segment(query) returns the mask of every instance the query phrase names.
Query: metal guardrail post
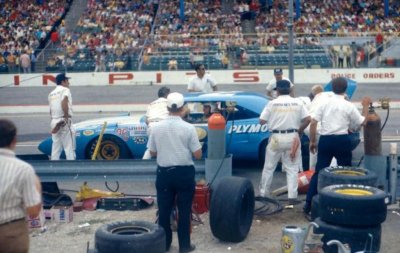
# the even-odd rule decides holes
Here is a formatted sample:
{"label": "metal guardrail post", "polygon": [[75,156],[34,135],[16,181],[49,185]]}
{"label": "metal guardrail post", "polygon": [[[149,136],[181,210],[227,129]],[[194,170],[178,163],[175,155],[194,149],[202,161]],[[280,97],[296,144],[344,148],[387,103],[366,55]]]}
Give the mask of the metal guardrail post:
{"label": "metal guardrail post", "polygon": [[398,169],[398,162],[397,147],[397,143],[390,143],[390,149],[389,164],[390,168],[389,177],[389,186],[391,197],[391,204],[396,204],[397,200],[396,192],[397,190]]}

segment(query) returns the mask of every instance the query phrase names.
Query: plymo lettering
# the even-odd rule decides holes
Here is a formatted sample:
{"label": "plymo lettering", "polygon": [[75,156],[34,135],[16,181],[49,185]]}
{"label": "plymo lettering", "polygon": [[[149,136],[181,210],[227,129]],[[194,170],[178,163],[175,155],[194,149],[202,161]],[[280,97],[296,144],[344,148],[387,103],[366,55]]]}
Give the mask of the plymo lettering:
{"label": "plymo lettering", "polygon": [[253,124],[249,125],[237,125],[231,126],[228,132],[229,134],[233,132],[234,133],[252,133],[267,132],[268,130],[268,126],[265,124],[261,126],[260,124]]}

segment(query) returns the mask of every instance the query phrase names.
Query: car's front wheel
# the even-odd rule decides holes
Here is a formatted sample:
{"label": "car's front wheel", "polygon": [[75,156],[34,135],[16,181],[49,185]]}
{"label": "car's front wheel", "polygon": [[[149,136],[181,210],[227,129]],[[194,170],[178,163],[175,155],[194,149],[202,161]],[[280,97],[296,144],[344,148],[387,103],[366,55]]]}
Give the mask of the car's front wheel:
{"label": "car's front wheel", "polygon": [[[131,158],[131,156],[126,145],[122,141],[115,137],[106,135],[103,138],[100,145],[95,159],[98,160],[108,160],[127,159]],[[90,142],[86,149],[86,157],[87,159],[91,159],[95,150],[97,143],[98,139],[96,138]]]}

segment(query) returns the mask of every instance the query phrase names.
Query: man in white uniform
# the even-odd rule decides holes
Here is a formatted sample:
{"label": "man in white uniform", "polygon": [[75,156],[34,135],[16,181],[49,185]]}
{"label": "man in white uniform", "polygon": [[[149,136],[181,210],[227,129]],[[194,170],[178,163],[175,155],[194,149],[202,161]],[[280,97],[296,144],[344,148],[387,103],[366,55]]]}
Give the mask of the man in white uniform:
{"label": "man in white uniform", "polygon": [[297,204],[298,189],[297,177],[299,169],[300,157],[300,139],[299,137],[310,122],[310,118],[307,110],[304,105],[299,99],[289,96],[291,86],[289,81],[285,80],[279,80],[277,84],[278,97],[267,104],[260,116],[260,125],[268,123],[271,134],[267,148],[265,157],[265,161],[260,184],[260,196],[269,196],[274,171],[279,160],[282,158],[283,165],[286,169],[287,177],[289,204]]}
{"label": "man in white uniform", "polygon": [[190,80],[189,84],[188,85],[188,91],[191,92],[201,92],[210,93],[214,91],[217,91],[217,84],[214,78],[210,75],[205,73],[205,68],[203,64],[199,64],[195,66],[196,76]]}
{"label": "man in white uniform", "polygon": [[[318,150],[317,161],[315,172],[312,176],[307,194],[306,202],[303,210],[307,218],[311,210],[311,204],[312,198],[317,194],[319,170],[329,166],[333,157],[335,157],[339,166],[351,166],[352,156],[351,143],[351,139],[348,131],[351,126],[356,126],[360,127],[365,124],[368,113],[368,108],[372,98],[366,97],[362,98],[362,115],[357,109],[354,104],[346,100],[345,96],[347,87],[347,79],[340,77],[332,80],[332,89],[334,93],[331,97],[327,99],[320,105],[316,109],[313,113],[310,128],[310,151],[314,153]],[[316,139],[318,122],[321,122],[320,131],[320,136],[318,145]]]}
{"label": "man in white uniform", "polygon": [[73,113],[72,108],[72,99],[69,87],[69,79],[64,72],[56,76],[57,87],[49,94],[48,99],[50,108],[52,136],[52,140],[53,142],[52,147],[51,160],[59,160],[63,148],[65,153],[67,160],[75,160],[76,157],[75,152],[75,131],[72,125],[72,120],[71,118]]}
{"label": "man in white uniform", "polygon": [[275,68],[274,71],[274,78],[270,80],[269,84],[267,85],[266,90],[267,91],[266,95],[270,97],[275,98],[278,96],[276,91],[276,87],[277,81],[284,80],[288,81],[290,84],[290,94],[293,98],[294,97],[293,84],[289,79],[283,76],[283,72],[281,68]]}
{"label": "man in white uniform", "polygon": [[[324,91],[323,87],[320,85],[314,85],[311,90],[311,94],[312,100],[310,105],[309,108],[308,107],[311,118],[313,117],[313,114],[316,110],[322,103],[328,99],[333,96],[334,93],[329,91],[325,92]],[[309,168],[311,169],[315,169],[316,164],[317,160],[317,152],[314,153],[310,151],[309,154]],[[317,144],[318,143],[320,134],[319,135],[321,125],[319,122],[317,125],[316,140]],[[310,137],[310,126],[308,126],[305,130],[305,134]]]}
{"label": "man in white uniform", "polygon": [[[146,123],[148,126],[147,132],[148,136],[150,136],[151,126],[156,122],[163,120],[168,117],[169,113],[167,107],[167,97],[170,92],[170,89],[164,86],[165,87],[161,87],[158,91],[158,99],[157,99],[150,103],[150,104],[147,109],[146,116],[145,114],[146,119]],[[151,159],[151,155],[149,150],[147,149],[144,154],[143,159]]]}

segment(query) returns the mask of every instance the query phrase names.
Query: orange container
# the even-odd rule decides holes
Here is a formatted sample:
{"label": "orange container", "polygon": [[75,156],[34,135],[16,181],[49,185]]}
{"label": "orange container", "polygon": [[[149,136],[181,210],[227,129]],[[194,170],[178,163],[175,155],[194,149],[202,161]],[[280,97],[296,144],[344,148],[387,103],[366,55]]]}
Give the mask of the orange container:
{"label": "orange container", "polygon": [[195,193],[192,205],[192,209],[194,213],[201,214],[207,212],[208,212],[209,208],[210,194],[210,190],[207,184],[197,184],[195,188]]}

